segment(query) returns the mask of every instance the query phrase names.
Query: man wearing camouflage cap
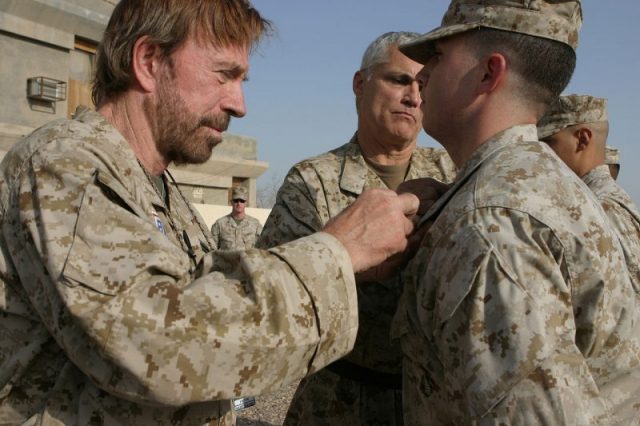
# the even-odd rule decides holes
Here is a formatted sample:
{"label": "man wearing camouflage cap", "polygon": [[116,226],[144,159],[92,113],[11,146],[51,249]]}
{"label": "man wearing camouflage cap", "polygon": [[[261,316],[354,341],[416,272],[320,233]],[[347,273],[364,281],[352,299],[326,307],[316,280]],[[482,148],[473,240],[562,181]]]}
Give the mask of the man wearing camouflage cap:
{"label": "man wearing camouflage cap", "polygon": [[235,425],[230,399],[272,391],[316,371],[345,354],[352,348],[358,325],[354,272],[366,271],[407,248],[419,200],[413,195],[378,189],[369,191],[319,232],[269,250],[213,251],[210,231],[165,170],[170,163],[202,163],[210,157],[232,118],[246,115],[242,86],[248,72],[249,52],[271,26],[247,0],[120,0],[114,9],[97,53],[93,97],[97,110],[85,110],[70,120],[56,120],[42,127],[15,145],[0,163],[0,425]]}
{"label": "man wearing camouflage cap", "polygon": [[606,144],[609,128],[606,99],[583,95],[567,95],[559,98],[538,124],[538,134],[540,139],[548,144],[565,163],[580,177],[596,196],[616,231],[623,249],[626,264],[636,292],[640,292],[640,213],[629,195],[615,181],[607,164]]}
{"label": "man wearing camouflage cap", "polygon": [[629,423],[640,416],[640,335],[638,302],[624,265],[622,249],[597,200],[575,174],[568,169],[546,144],[538,141],[536,123],[568,83],[575,65],[575,53],[582,16],[579,1],[453,0],[439,28],[400,49],[409,56],[426,64],[417,77],[423,84],[422,93],[425,130],[445,147],[460,170],[453,185],[421,220],[432,223],[416,255],[405,270],[405,291],[394,322],[393,335],[400,339],[404,355],[403,398],[407,425],[461,424],[554,424],[573,425]]}
{"label": "man wearing camouflage cap", "polygon": [[232,190],[232,211],[227,215],[217,220],[212,226],[211,231],[213,238],[214,248],[224,250],[230,250],[249,249],[254,247],[259,237],[262,230],[262,226],[258,219],[246,214],[245,210],[248,199],[248,191],[243,187],[238,186]]}
{"label": "man wearing camouflage cap", "polygon": [[[450,181],[455,177],[455,167],[443,149],[417,147],[417,136],[420,131],[422,118],[418,83],[415,78],[422,65],[401,54],[397,45],[413,39],[420,34],[405,32],[389,32],[379,36],[365,49],[359,70],[353,74],[353,88],[358,116],[357,130],[349,142],[329,152],[302,161],[292,167],[279,190],[276,202],[265,225],[259,245],[271,247],[305,236],[322,228],[329,220],[358,199],[365,188],[389,188],[395,190],[406,180],[427,177]],[[401,381],[402,353],[390,340],[390,326],[402,289],[399,273],[380,285],[367,283],[358,287],[359,329],[353,351],[344,358],[302,381],[294,397],[285,421],[286,425],[356,425],[383,424],[391,426],[402,424]],[[358,282],[373,281],[373,277],[357,276]]]}
{"label": "man wearing camouflage cap", "polygon": [[606,145],[605,150],[605,163],[609,168],[610,173],[614,180],[617,180],[620,170],[620,154],[618,149],[610,145]]}

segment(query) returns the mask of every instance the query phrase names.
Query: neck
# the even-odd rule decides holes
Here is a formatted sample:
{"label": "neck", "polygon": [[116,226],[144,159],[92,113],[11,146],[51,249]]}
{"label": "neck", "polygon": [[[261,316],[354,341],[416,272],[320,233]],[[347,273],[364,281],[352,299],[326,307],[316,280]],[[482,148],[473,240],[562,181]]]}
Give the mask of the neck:
{"label": "neck", "polygon": [[400,165],[408,163],[416,147],[417,143],[415,138],[411,140],[391,141],[384,141],[374,135],[358,130],[358,142],[364,157],[368,160],[375,163],[383,165]]}
{"label": "neck", "polygon": [[245,212],[236,213],[232,212],[232,215],[235,219],[240,220],[244,219],[245,215]]}
{"label": "neck", "polygon": [[141,165],[150,175],[155,176],[161,175],[167,167],[168,164],[157,149],[151,125],[142,105],[142,99],[134,93],[126,92],[115,99],[108,101],[99,107],[97,111],[105,117],[122,135],[129,144]]}
{"label": "neck", "polygon": [[465,164],[477,149],[495,135],[515,125],[536,124],[538,119],[535,111],[518,108],[517,105],[500,104],[495,107],[488,107],[479,110],[478,114],[471,116],[464,122],[456,124],[453,129],[437,139],[446,149],[456,166],[460,168]]}
{"label": "neck", "polygon": [[576,174],[582,178],[591,171],[597,167],[605,164],[605,160],[604,155],[601,156],[597,154],[594,154],[590,157],[584,159],[580,169]]}

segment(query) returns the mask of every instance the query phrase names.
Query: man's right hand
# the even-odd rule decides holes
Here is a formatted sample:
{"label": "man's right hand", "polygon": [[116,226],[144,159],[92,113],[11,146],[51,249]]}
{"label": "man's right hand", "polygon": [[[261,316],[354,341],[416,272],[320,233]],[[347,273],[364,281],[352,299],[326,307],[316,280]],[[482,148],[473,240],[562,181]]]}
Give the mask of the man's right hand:
{"label": "man's right hand", "polygon": [[354,272],[365,271],[383,262],[394,254],[404,252],[408,246],[408,236],[413,232],[413,224],[411,218],[418,210],[420,202],[415,195],[408,193],[398,195],[394,191],[383,189],[371,189],[363,192],[354,203],[327,223],[323,230],[337,238],[345,247],[350,255]]}

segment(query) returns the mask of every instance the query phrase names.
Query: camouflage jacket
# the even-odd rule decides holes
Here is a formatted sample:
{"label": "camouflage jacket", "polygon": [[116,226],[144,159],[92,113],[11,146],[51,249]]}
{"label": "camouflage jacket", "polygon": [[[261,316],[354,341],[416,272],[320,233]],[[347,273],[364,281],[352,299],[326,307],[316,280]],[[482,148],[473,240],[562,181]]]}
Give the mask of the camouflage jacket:
{"label": "camouflage jacket", "polygon": [[0,424],[83,424],[190,425],[232,423],[229,398],[272,391],[326,365],[351,350],[357,329],[357,302],[354,279],[348,253],[334,237],[321,233],[266,251],[211,252],[211,233],[175,187],[168,185],[167,205],[158,195],[126,141],[100,114],[87,112],[72,120],[59,120],[38,129],[8,152],[0,167],[0,250]]}
{"label": "camouflage jacket", "polygon": [[214,249],[227,250],[237,250],[253,248],[257,241],[262,230],[262,225],[256,218],[246,215],[240,223],[236,223],[231,214],[229,214],[217,220],[212,226],[211,231],[214,243]]}
{"label": "camouflage jacket", "polygon": [[617,230],[623,250],[625,259],[636,293],[640,293],[640,213],[630,197],[617,183],[611,176],[608,165],[602,165],[595,168],[582,178],[583,180],[596,196],[613,226]]}
{"label": "camouflage jacket", "polygon": [[[300,162],[290,170],[278,192],[276,202],[267,220],[259,242],[259,247],[272,247],[318,231],[333,217],[354,202],[365,188],[386,188],[385,184],[366,164],[355,135],[350,142],[329,152]],[[354,349],[347,358],[358,365],[388,373],[401,373],[401,351],[390,343],[390,325],[401,291],[399,276],[382,284],[357,286],[360,324]],[[417,147],[411,158],[406,180],[424,177],[431,177],[444,181],[451,181],[455,176],[455,168],[447,153],[441,149]]]}
{"label": "camouflage jacket", "polygon": [[545,144],[538,142],[535,125],[510,127],[482,145],[462,168],[452,187],[422,219],[435,220],[405,274],[405,290],[393,326],[393,335],[400,338],[404,355],[403,400],[407,425],[466,424],[490,425],[505,424],[551,424],[577,425],[637,422],[640,411],[640,334],[637,300],[623,264],[622,250],[595,197]]}

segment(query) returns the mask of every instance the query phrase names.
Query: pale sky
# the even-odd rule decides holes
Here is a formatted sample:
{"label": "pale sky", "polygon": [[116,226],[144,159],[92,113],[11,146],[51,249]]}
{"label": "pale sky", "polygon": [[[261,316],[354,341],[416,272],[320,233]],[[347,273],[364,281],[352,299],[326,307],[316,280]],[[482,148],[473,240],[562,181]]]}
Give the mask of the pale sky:
{"label": "pale sky", "polygon": [[[290,0],[253,0],[254,6],[276,25],[277,34],[265,42],[251,58],[249,81],[244,85],[248,112],[244,118],[232,120],[229,132],[258,139],[258,159],[269,163],[269,169],[258,181],[258,186],[274,179],[282,180],[291,166],[302,159],[330,150],[347,142],[356,130],[356,116],[352,86],[353,73],[358,69],[364,49],[377,36],[388,31],[412,31],[424,33],[438,26],[448,4],[449,0],[330,0],[312,1]],[[621,170],[619,182],[631,195],[636,203],[640,203],[640,168],[634,163],[640,156],[639,142],[632,132],[634,122],[640,121],[640,48],[636,45],[640,40],[640,2],[636,0],[583,0],[584,21],[581,34],[576,71],[566,93],[588,94],[608,99],[610,130],[608,143],[621,151]],[[419,139],[421,145],[440,146],[422,132]]]}

